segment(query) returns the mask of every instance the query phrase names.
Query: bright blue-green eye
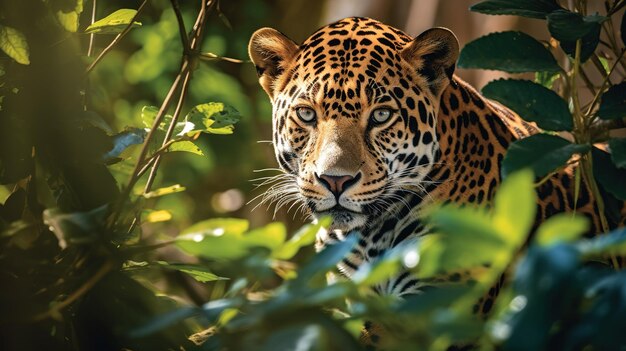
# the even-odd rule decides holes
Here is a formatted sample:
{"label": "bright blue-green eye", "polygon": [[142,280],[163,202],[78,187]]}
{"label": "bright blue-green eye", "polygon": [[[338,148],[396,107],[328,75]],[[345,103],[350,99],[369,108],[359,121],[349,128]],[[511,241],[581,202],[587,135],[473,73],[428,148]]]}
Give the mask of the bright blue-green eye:
{"label": "bright blue-green eye", "polygon": [[391,117],[392,113],[391,109],[385,108],[379,108],[374,110],[371,114],[371,118],[374,122],[379,123],[383,123],[387,121]]}
{"label": "bright blue-green eye", "polygon": [[311,108],[307,107],[297,107],[296,112],[297,116],[302,120],[306,122],[310,122],[314,120],[316,116],[316,115],[315,111]]}

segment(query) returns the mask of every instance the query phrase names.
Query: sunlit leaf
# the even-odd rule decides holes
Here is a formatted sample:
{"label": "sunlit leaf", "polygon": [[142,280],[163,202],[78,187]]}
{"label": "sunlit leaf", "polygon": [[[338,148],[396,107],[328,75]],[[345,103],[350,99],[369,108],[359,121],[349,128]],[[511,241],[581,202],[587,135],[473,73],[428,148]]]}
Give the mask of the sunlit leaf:
{"label": "sunlit leaf", "polygon": [[[92,24],[85,29],[85,33],[92,34],[90,33],[99,34],[117,34],[123,31],[130,23],[138,11],[134,9],[121,9],[112,13],[104,18],[97,21]],[[134,21],[131,27],[137,27],[142,26],[140,22]]]}
{"label": "sunlit leaf", "polygon": [[29,47],[25,36],[19,31],[11,27],[0,25],[0,49],[10,57],[20,64],[26,65],[30,65],[29,54]]}
{"label": "sunlit leaf", "polygon": [[323,228],[327,228],[330,224],[333,218],[329,217],[323,217],[315,224],[307,224],[304,226],[286,242],[272,252],[272,257],[281,260],[287,260],[293,258],[300,248],[313,244],[315,242],[316,234]]}
{"label": "sunlit leaf", "polygon": [[508,32],[493,33],[479,38],[467,44],[462,50],[459,57],[458,66],[461,68],[473,68],[497,70],[513,73],[544,71],[551,72],[559,72],[560,68],[552,54],[542,44],[532,37],[522,32],[506,31]]}
{"label": "sunlit leaf", "polygon": [[186,252],[190,254],[217,260],[234,259],[240,258],[247,254],[250,246],[243,238],[243,234],[248,228],[248,221],[243,219],[227,218],[216,218],[207,220],[197,223],[186,229],[176,238],[176,245]]}
{"label": "sunlit leaf", "polygon": [[572,241],[578,238],[588,230],[590,225],[589,220],[585,217],[579,215],[569,214],[558,214],[547,219],[538,229],[535,237],[538,244],[544,246],[548,246],[560,242],[567,242]]}
{"label": "sunlit leaf", "polygon": [[222,103],[210,102],[204,104],[198,105],[193,108],[186,117],[184,121],[191,123],[195,126],[193,129],[194,130],[215,134],[232,134],[235,125],[240,119],[240,115],[238,111],[233,108]]}
{"label": "sunlit leaf", "polygon": [[52,9],[55,11],[56,17],[59,22],[67,31],[74,32],[78,30],[80,14],[82,13],[83,9],[83,0],[62,1],[56,0],[51,0]]}
{"label": "sunlit leaf", "polygon": [[228,280],[228,278],[221,277],[216,275],[209,270],[205,267],[200,265],[185,264],[175,263],[171,263],[160,261],[158,263],[162,268],[180,271],[185,273],[189,275],[196,280],[200,282],[207,282],[219,280]]}
{"label": "sunlit leaf", "polygon": [[153,198],[171,194],[181,192],[186,190],[187,189],[179,184],[174,185],[157,189],[149,192],[145,194],[143,194],[143,197],[148,198]]}
{"label": "sunlit leaf", "polygon": [[172,219],[172,213],[166,210],[158,210],[156,211],[150,211],[145,215],[144,220],[149,223],[152,223],[168,221]]}
{"label": "sunlit leaf", "polygon": [[534,190],[534,176],[532,171],[528,170],[521,170],[508,176],[499,187],[494,200],[494,220],[496,225],[505,236],[502,239],[508,242],[511,247],[519,247],[525,240],[529,233],[534,221],[537,208],[536,203],[536,194]]}
{"label": "sunlit leaf", "polygon": [[186,152],[202,156],[204,156],[204,154],[200,148],[194,143],[191,141],[185,140],[181,140],[183,141],[178,141],[169,146],[168,151],[171,152]]}

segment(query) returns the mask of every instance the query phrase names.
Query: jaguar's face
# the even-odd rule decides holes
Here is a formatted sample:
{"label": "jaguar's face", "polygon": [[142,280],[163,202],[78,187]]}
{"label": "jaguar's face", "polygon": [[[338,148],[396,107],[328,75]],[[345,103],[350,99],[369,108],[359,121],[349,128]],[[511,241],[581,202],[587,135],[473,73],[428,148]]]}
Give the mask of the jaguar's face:
{"label": "jaguar's face", "polygon": [[414,40],[397,30],[370,19],[348,18],[321,29],[299,46],[275,30],[262,28],[251,38],[250,53],[260,75],[260,82],[273,102],[274,148],[281,168],[295,180],[299,198],[315,216],[332,215],[334,229],[347,231],[367,225],[369,220],[401,202],[400,191],[419,192],[433,164],[437,150],[435,127],[439,96],[450,80],[458,50],[456,40],[448,30],[436,29],[424,33]]}

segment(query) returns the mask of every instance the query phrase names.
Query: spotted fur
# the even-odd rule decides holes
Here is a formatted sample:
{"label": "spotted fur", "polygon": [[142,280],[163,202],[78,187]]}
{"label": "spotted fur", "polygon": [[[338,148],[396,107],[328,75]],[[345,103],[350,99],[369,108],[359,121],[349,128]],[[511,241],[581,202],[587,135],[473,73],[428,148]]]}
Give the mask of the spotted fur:
{"label": "spotted fur", "polygon": [[[299,46],[275,29],[262,28],[251,37],[249,52],[258,72],[260,83],[273,103],[273,140],[277,161],[286,175],[276,194],[298,201],[314,216],[331,215],[333,219],[331,230],[318,238],[317,248],[342,240],[348,235],[359,235],[358,246],[339,265],[339,270],[348,277],[365,261],[373,260],[392,248],[426,234],[430,229],[420,220],[420,209],[431,202],[443,202],[489,204],[501,180],[500,166],[507,147],[515,140],[540,132],[535,126],[525,122],[507,108],[486,99],[453,74],[459,50],[456,38],[449,30],[441,28],[430,29],[413,39],[401,31],[372,19],[353,17],[322,27]],[[550,178],[537,189],[539,195],[537,222],[558,212],[575,210],[591,218],[594,232],[600,232],[597,205],[586,187],[581,187],[578,201],[574,201],[573,168],[569,167]],[[400,295],[415,293],[432,282],[419,281],[406,271],[376,288],[380,293]],[[371,116],[380,109],[391,110],[391,117],[380,124]],[[478,312],[489,313],[492,303],[489,297],[474,308]],[[315,118],[307,122],[297,111],[314,112]]]}

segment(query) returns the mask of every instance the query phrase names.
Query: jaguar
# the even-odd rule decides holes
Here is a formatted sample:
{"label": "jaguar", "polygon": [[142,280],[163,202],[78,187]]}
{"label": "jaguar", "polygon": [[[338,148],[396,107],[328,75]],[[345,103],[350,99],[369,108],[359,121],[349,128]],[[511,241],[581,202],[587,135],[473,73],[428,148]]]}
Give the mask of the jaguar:
{"label": "jaguar", "polygon": [[[542,131],[536,125],[526,122],[506,107],[482,97],[475,89],[454,74],[460,46],[454,34],[446,28],[432,28],[413,38],[397,29],[370,18],[350,17],[323,27],[299,45],[274,28],[261,28],[253,34],[249,43],[249,54],[256,68],[260,84],[273,105],[273,144],[277,161],[285,175],[276,194],[284,201],[294,200],[315,218],[332,216],[331,228],[317,237],[316,248],[320,250],[351,235],[358,235],[358,244],[337,267],[343,275],[350,277],[363,262],[372,261],[394,247],[427,234],[429,230],[422,217],[423,208],[434,202],[489,205],[502,179],[501,164],[507,148],[514,141]],[[581,186],[577,199],[574,195],[574,166],[567,166],[537,186],[537,223],[559,212],[576,210],[590,218],[593,233],[602,231],[597,204],[586,185]],[[406,270],[376,288],[378,293],[399,296],[416,293],[429,285],[415,278]],[[477,312],[488,313],[492,305],[493,294],[474,307]]]}

